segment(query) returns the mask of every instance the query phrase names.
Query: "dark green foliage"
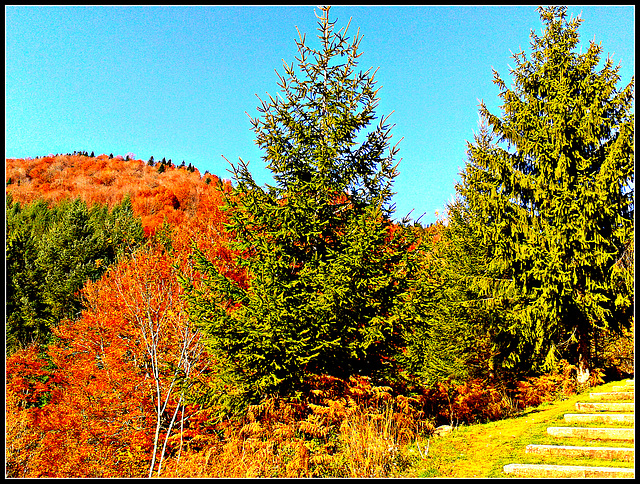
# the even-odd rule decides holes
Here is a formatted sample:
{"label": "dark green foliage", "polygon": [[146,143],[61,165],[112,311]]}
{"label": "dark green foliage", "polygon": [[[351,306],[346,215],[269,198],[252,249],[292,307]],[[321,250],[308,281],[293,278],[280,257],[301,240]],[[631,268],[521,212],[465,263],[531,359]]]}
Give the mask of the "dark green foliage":
{"label": "dark green foliage", "polygon": [[7,277],[6,327],[8,353],[33,341],[45,343],[52,327],[63,318],[76,316],[82,307],[78,292],[87,280],[96,280],[120,255],[130,252],[143,242],[143,231],[140,219],[134,216],[129,198],[109,211],[106,206],[93,206],[90,210],[82,200],[65,200],[50,207],[42,200],[23,206],[13,202],[11,196],[7,194],[6,245]]}
{"label": "dark green foliage", "polygon": [[619,263],[633,237],[633,156],[634,118],[632,113],[633,81],[621,90],[617,90],[618,71],[609,59],[597,70],[602,48],[592,41],[586,53],[577,53],[579,18],[567,21],[565,7],[539,8],[545,28],[543,37],[531,34],[532,55],[528,60],[524,52],[516,54],[512,90],[494,71],[494,81],[504,102],[502,118],[492,114],[481,104],[482,128],[468,148],[469,159],[457,190],[473,224],[474,234],[488,250],[485,263],[479,266],[490,278],[477,273],[470,285],[478,297],[499,308],[501,317],[492,324],[495,348],[505,366],[527,370],[550,369],[559,355],[577,364],[579,356],[586,363],[594,332],[606,328],[617,331],[629,324],[633,308],[633,288],[624,277],[624,269]]}
{"label": "dark green foliage", "polygon": [[[459,234],[440,223],[426,229],[418,229],[421,233],[421,243],[416,253],[416,258],[410,270],[412,288],[398,308],[398,314],[403,322],[405,348],[398,360],[410,378],[416,378],[419,385],[430,387],[436,383],[448,380],[461,383],[471,378],[488,376],[490,372],[489,335],[486,325],[490,312],[483,307],[478,308],[469,301],[473,297],[468,285],[468,277],[480,268],[485,254],[481,245],[477,245],[469,233]],[[458,212],[457,217],[464,217],[464,213]],[[469,226],[459,226],[468,231]]]}
{"label": "dark green foliage", "polygon": [[49,213],[47,206],[44,202],[36,202],[27,207],[23,212],[19,203],[13,203],[11,193],[6,196],[6,321],[6,342],[8,355],[21,341],[28,341],[31,337],[40,340],[47,331],[47,324],[37,318],[36,314],[44,314],[45,306],[40,293],[40,284],[44,277],[44,273],[36,262],[38,254],[37,245],[38,238],[46,226]]}
{"label": "dark green foliage", "polygon": [[376,91],[371,71],[355,73],[359,37],[349,41],[345,29],[335,33],[326,8],[319,27],[322,48],[316,51],[306,45],[304,36],[298,42],[300,75],[287,65],[279,83],[283,95],[262,102],[260,119],[252,119],[258,145],[265,151],[264,159],[275,180],[275,186],[257,187],[244,161],[234,167],[235,189],[226,196],[226,211],[229,218],[228,230],[236,238],[233,247],[241,256],[236,261],[248,274],[248,283],[241,283],[219,272],[215,260],[209,261],[199,254],[199,268],[207,275],[208,290],[190,292],[191,315],[207,333],[210,349],[222,363],[222,368],[243,390],[242,398],[249,399],[272,393],[288,395],[302,389],[309,374],[330,374],[341,378],[353,374],[371,375],[382,380],[390,375],[392,359],[401,343],[399,321],[392,311],[407,289],[411,234],[391,222],[391,184],[396,174],[394,158],[398,149],[389,147],[390,131],[384,120],[358,142],[357,136],[375,119]]}
{"label": "dark green foliage", "polygon": [[173,251],[173,230],[170,224],[165,219],[160,227],[156,231],[153,237],[153,241],[163,247],[163,248],[168,255]]}

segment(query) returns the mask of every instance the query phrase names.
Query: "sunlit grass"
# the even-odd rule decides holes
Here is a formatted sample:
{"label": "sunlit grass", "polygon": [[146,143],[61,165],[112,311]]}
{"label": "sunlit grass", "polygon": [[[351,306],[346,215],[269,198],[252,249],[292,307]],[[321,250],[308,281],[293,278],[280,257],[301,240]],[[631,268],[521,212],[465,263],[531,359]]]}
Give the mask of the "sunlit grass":
{"label": "sunlit grass", "polygon": [[[633,442],[576,439],[572,438],[556,438],[547,434],[547,427],[558,426],[570,426],[564,420],[564,413],[578,413],[575,408],[575,402],[589,401],[589,392],[606,392],[621,382],[611,382],[580,394],[572,396],[560,401],[545,403],[534,409],[528,409],[516,417],[489,423],[458,427],[453,433],[443,437],[431,438],[428,456],[422,460],[405,475],[409,477],[505,477],[502,471],[505,464],[520,463],[563,465],[575,465],[633,467],[635,463],[619,460],[605,460],[581,457],[547,456],[525,453],[527,444],[546,444],[584,446],[635,447]],[[627,426],[608,424],[587,424],[594,427]],[[586,425],[570,424],[574,426],[588,426]]]}

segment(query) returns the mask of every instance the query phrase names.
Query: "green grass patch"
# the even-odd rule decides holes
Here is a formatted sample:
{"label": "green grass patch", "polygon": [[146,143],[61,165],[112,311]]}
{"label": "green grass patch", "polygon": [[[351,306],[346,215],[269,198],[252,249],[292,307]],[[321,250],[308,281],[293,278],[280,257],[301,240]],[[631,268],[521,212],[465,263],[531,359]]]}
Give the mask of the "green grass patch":
{"label": "green grass patch", "polygon": [[577,413],[575,403],[589,401],[589,393],[611,391],[611,387],[624,384],[624,381],[607,383],[583,393],[536,407],[527,409],[518,416],[494,422],[459,427],[452,433],[443,437],[431,437],[427,457],[418,461],[403,477],[507,477],[503,472],[504,465],[515,463],[562,465],[581,465],[613,467],[634,467],[634,463],[616,459],[606,460],[584,457],[544,456],[525,453],[527,444],[617,447],[635,447],[633,442],[551,437],[547,432],[548,427],[584,426],[599,427],[622,427],[631,425],[607,424],[569,424],[564,421],[564,413]]}

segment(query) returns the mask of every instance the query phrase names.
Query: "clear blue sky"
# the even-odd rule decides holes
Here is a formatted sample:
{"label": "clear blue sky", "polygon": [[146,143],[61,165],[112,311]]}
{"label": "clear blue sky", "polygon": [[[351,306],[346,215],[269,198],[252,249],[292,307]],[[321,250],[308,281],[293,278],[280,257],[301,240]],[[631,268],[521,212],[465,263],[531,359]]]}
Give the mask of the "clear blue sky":
{"label": "clear blue sky", "polygon": [[[294,62],[296,26],[315,47],[317,20],[312,7],[5,7],[6,158],[21,158],[80,151],[121,155],[131,152],[142,160],[167,158],[178,164],[184,161],[225,178],[230,178],[223,155],[233,164],[242,156],[260,185],[270,180],[245,112],[257,116],[257,96],[278,93],[276,70],[282,73],[282,61]],[[514,66],[511,56],[522,49],[529,53],[530,30],[541,33],[542,24],[534,6],[500,7],[365,7],[337,6],[330,10],[340,29],[352,17],[350,32],[363,34],[359,68],[380,67],[377,76],[380,100],[378,115],[392,114],[394,141],[401,139],[399,175],[395,182],[397,218],[414,209],[413,218],[426,213],[420,222],[431,223],[455,194],[454,186],[466,160],[466,144],[478,127],[478,101],[483,98],[493,113],[499,114],[498,88],[491,82],[493,66],[510,85],[509,65]],[[581,15],[584,20],[580,30],[583,50],[594,37],[622,68],[619,87],[628,84],[634,74],[635,8],[631,6],[570,6],[569,16]]]}

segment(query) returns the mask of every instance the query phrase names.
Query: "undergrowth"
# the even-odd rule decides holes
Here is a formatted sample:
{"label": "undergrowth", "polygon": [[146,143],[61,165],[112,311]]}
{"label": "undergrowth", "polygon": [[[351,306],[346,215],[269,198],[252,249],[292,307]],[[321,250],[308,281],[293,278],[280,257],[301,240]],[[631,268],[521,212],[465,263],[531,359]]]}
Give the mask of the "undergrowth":
{"label": "undergrowth", "polygon": [[[575,367],[564,363],[554,373],[516,382],[509,387],[478,379],[459,384],[443,382],[428,390],[402,394],[390,387],[376,386],[366,377],[354,377],[344,380],[324,375],[312,377],[309,381],[310,389],[306,396],[293,399],[268,398],[248,408],[242,419],[220,423],[213,432],[187,441],[170,457],[163,473],[163,477],[395,477],[403,475],[427,457],[431,438],[436,427],[443,423],[454,425],[490,422],[520,414],[526,409],[558,398],[562,398],[581,390],[576,384]],[[591,373],[591,385],[603,383],[598,371]]]}

